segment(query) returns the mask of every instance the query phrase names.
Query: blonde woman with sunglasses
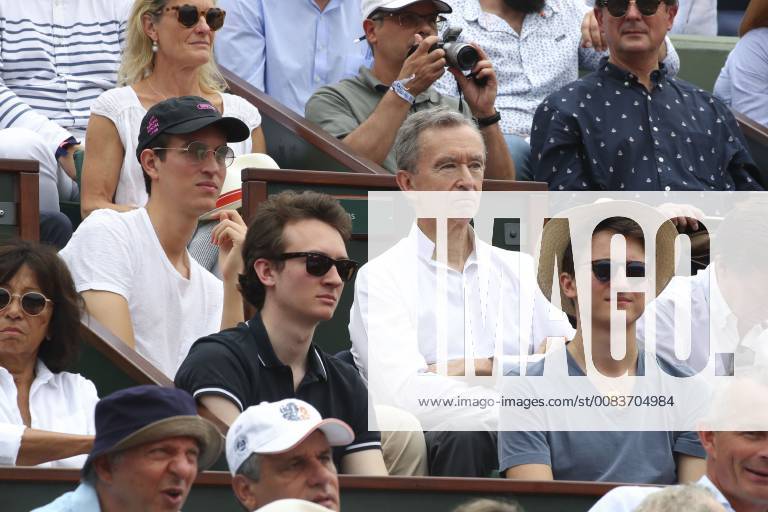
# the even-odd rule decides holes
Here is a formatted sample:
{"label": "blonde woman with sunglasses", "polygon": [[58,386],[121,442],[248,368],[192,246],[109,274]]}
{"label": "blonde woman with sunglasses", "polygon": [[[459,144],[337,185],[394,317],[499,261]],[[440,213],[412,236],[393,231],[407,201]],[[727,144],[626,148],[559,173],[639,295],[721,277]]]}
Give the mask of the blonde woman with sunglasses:
{"label": "blonde woman with sunglasses", "polygon": [[244,99],[222,92],[227,84],[214,63],[212,50],[215,33],[225,22],[226,12],[216,6],[214,0],[136,0],[129,21],[126,46],[119,74],[119,83],[124,86],[105,92],[93,104],[86,137],[87,151],[82,174],[81,212],[84,217],[96,209],[104,208],[125,211],[144,205],[148,198],[143,174],[135,153],[140,122],[147,110],[156,103],[172,97],[192,95],[207,98],[222,114],[242,120],[250,129],[251,137],[243,142],[230,144],[236,155],[266,151],[259,111]]}

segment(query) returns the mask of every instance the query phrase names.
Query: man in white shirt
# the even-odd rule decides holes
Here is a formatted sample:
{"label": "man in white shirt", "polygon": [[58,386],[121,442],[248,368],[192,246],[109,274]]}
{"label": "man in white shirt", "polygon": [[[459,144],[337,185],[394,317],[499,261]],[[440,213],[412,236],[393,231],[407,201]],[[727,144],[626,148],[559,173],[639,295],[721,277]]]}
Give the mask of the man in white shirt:
{"label": "man in white shirt", "polygon": [[[705,475],[698,480],[697,484],[709,489],[727,512],[768,512],[768,426],[768,396],[764,368],[759,371],[752,372],[746,377],[736,377],[725,383],[711,403],[709,418],[705,420],[699,434],[703,446],[707,453]],[[646,496],[661,490],[657,487],[642,487],[627,486],[614,489],[608,493],[591,508],[589,512],[633,512]]]}
{"label": "man in white shirt", "polygon": [[247,228],[235,211],[220,212],[220,224],[213,231],[213,242],[219,246],[223,283],[199,265],[189,254],[186,247],[194,232],[200,215],[214,208],[229,164],[235,156],[225,142],[239,142],[250,135],[247,125],[235,118],[222,117],[208,101],[193,95],[162,101],[149,110],[142,121],[136,154],[142,166],[150,198],[146,206],[129,212],[97,210],[82,223],[67,246],[60,253],[72,272],[76,288],[82,295],[90,314],[172,379],[193,341],[200,337],[234,325],[243,320],[243,304],[235,283],[242,264],[239,248]]}
{"label": "man in white shirt", "polygon": [[[549,304],[536,285],[532,260],[529,256],[494,248],[477,238],[467,218],[447,221],[447,264],[436,259],[437,222],[422,217],[412,228],[408,237],[362,267],[357,279],[349,326],[356,365],[369,380],[369,388],[376,401],[408,410],[416,415],[426,430],[431,475],[485,476],[497,467],[496,447],[497,411],[495,390],[438,375],[439,333],[443,325],[447,334],[447,376],[472,375],[485,378],[494,374],[496,347],[503,346],[503,355],[518,355],[520,343],[528,352],[549,336],[570,336],[573,332],[564,315],[550,323]],[[430,191],[481,192],[487,153],[482,135],[472,121],[444,107],[412,114],[403,124],[395,143],[398,171],[396,178],[402,191]],[[460,408],[419,405],[418,398],[458,397],[476,401],[481,407]],[[446,275],[445,311],[436,308],[443,298],[437,295],[442,275]],[[473,359],[465,358],[465,345],[473,346]]]}

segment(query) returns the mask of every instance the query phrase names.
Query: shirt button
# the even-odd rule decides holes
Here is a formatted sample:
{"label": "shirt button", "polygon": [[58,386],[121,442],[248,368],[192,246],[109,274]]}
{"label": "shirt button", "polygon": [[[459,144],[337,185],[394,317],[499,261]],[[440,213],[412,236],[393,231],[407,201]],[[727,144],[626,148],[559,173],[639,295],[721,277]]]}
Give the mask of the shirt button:
{"label": "shirt button", "polygon": [[655,127],[654,125],[653,130],[654,131],[658,132],[658,127]]}
{"label": "shirt button", "polygon": [[665,187],[665,191],[670,191],[671,189],[672,188],[668,185],[666,186]]}
{"label": "shirt button", "polygon": [[658,158],[659,162],[663,162],[664,161],[663,157],[660,157]]}

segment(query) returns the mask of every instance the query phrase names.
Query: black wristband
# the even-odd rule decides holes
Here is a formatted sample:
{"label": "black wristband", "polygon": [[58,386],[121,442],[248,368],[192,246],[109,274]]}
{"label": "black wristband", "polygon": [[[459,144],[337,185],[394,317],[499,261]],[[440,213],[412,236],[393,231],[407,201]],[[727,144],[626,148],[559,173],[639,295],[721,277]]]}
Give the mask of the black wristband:
{"label": "black wristband", "polygon": [[497,111],[492,115],[487,117],[481,118],[476,118],[476,122],[479,128],[484,128],[492,125],[498,123],[501,119],[501,114]]}

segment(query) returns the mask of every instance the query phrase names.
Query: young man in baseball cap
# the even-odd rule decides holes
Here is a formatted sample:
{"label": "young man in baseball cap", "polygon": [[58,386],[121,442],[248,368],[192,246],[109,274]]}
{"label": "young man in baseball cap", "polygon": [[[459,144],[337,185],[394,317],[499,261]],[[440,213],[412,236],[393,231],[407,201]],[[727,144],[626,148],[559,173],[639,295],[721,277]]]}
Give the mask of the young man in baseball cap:
{"label": "young man in baseball cap", "polygon": [[200,97],[187,96],[165,100],[153,106],[142,120],[136,154],[142,166],[149,196],[147,206],[126,212],[99,209],[84,220],[70,242],[60,254],[67,263],[90,314],[172,379],[193,341],[201,336],[235,325],[243,319],[242,301],[236,287],[236,279],[242,265],[239,246],[245,234],[245,224],[235,211],[221,212],[211,238],[218,246],[223,283],[191,258],[186,247],[196,228],[199,216],[215,207],[228,166],[235,157],[226,143],[243,140],[250,135],[247,126],[237,118],[224,117],[207,101]]}
{"label": "young man in baseball cap", "polygon": [[38,510],[38,512],[134,512],[179,511],[184,503],[198,472],[211,466],[217,459],[222,449],[223,439],[213,424],[197,415],[194,399],[182,390],[151,385],[144,385],[118,391],[98,401],[95,411],[96,435],[93,448],[83,468],[81,483],[76,490],[65,494]]}
{"label": "young man in baseball cap", "polygon": [[248,408],[235,420],[228,432],[226,440],[226,454],[229,467],[233,477],[232,484],[235,494],[244,507],[250,511],[275,501],[289,498],[313,502],[335,511],[339,511],[339,493],[337,471],[333,461],[331,446],[346,446],[354,440],[353,430],[343,421],[331,418],[323,419],[318,411],[309,403],[296,399],[286,399],[276,402],[266,402]]}

